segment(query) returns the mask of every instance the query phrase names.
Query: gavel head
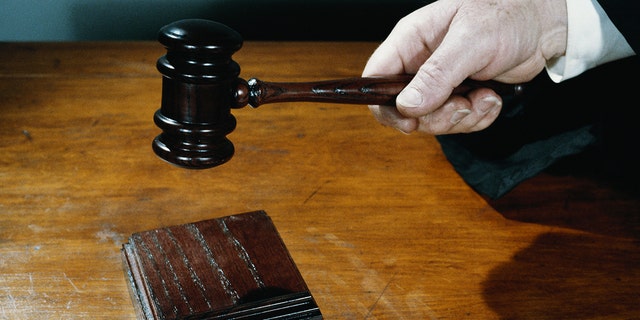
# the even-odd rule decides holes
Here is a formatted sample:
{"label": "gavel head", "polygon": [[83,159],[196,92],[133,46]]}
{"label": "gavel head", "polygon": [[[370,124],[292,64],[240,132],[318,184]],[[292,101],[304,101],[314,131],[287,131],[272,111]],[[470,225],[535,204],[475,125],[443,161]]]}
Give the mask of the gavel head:
{"label": "gavel head", "polygon": [[209,168],[226,162],[234,155],[234,145],[225,137],[235,129],[237,119],[230,113],[231,108],[242,107],[244,102],[237,99],[240,67],[230,56],[242,47],[242,37],[237,32],[222,24],[207,20],[193,19],[176,21],[161,28],[158,39],[165,47],[168,52],[157,61],[157,68],[163,76],[161,106],[154,116],[155,123],[163,132],[153,140],[153,150],[161,158],[180,167],[196,169]]}

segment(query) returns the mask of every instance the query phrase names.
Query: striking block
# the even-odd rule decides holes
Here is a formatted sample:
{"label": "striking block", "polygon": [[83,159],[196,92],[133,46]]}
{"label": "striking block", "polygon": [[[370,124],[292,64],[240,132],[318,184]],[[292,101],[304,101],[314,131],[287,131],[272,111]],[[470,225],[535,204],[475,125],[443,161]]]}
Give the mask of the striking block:
{"label": "striking block", "polygon": [[322,319],[322,315],[270,218],[264,211],[257,211],[136,233],[132,235],[122,249],[123,262],[133,302],[139,319]]}

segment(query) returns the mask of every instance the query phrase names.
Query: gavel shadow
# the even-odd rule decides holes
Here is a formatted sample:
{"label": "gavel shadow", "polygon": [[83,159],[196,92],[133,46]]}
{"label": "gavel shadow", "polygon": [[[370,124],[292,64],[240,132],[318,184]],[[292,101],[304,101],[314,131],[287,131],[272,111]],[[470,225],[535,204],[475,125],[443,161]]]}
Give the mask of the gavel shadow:
{"label": "gavel shadow", "polygon": [[581,176],[560,176],[543,174],[524,183],[502,198],[488,201],[503,216],[512,220],[551,226],[551,231],[540,235],[526,248],[515,253],[510,261],[493,269],[483,283],[483,295],[487,304],[503,319],[583,319],[621,315],[640,314],[640,233],[640,198],[635,194],[602,184],[597,179]]}

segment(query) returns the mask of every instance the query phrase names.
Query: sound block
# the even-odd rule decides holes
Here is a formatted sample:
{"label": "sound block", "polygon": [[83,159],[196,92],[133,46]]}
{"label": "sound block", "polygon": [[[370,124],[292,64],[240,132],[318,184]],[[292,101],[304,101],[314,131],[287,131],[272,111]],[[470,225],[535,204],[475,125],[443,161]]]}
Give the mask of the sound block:
{"label": "sound block", "polygon": [[308,288],[271,220],[264,211],[255,211],[208,220],[134,233],[122,247],[122,258],[130,293],[138,319],[318,319],[322,319],[321,313]]}

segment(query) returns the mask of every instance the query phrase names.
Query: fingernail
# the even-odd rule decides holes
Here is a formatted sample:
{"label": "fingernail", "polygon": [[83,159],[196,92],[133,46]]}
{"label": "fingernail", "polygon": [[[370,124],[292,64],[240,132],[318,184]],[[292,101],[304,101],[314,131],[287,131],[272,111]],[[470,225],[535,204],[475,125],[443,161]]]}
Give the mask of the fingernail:
{"label": "fingernail", "polygon": [[459,109],[461,110],[457,110],[452,116],[450,120],[450,123],[455,124],[459,123],[461,120],[469,114],[471,113],[471,110],[469,109]]}
{"label": "fingernail", "polygon": [[405,135],[410,135],[410,132],[407,132],[399,128],[394,128],[399,132],[400,132]]}
{"label": "fingernail", "polygon": [[501,106],[501,101],[497,98],[493,96],[487,96],[481,99],[482,103],[478,106],[478,109],[482,115],[486,114],[495,108]]}
{"label": "fingernail", "polygon": [[407,87],[398,95],[397,99],[397,103],[405,107],[417,107],[421,105],[423,100],[422,94],[416,89],[411,87]]}

